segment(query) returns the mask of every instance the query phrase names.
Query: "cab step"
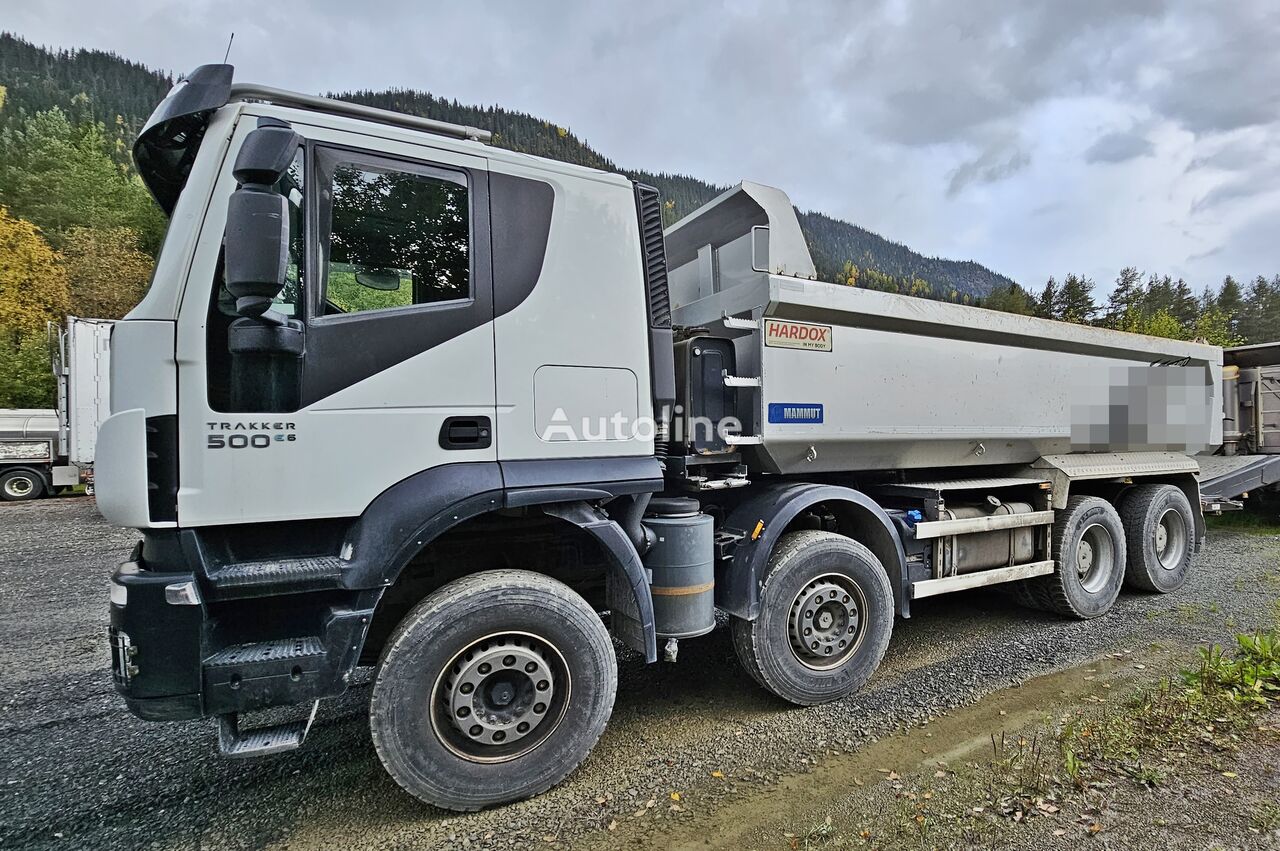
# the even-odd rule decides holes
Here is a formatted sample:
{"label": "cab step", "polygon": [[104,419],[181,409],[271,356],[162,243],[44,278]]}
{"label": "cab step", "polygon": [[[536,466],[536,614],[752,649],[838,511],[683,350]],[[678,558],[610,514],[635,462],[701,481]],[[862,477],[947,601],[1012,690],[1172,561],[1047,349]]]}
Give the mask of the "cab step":
{"label": "cab step", "polygon": [[220,716],[247,708],[262,708],[314,699],[332,671],[324,642],[320,637],[307,636],[233,645],[214,652],[203,659],[202,674],[206,711]]}
{"label": "cab step", "polygon": [[306,660],[323,659],[326,652],[323,642],[319,637],[310,636],[236,645],[225,648],[204,659],[204,668],[250,668],[256,665],[264,665],[271,666],[288,661],[296,662]]}
{"label": "cab step", "polygon": [[233,758],[243,758],[263,756],[295,750],[302,745],[315,718],[319,701],[313,703],[308,719],[246,730],[240,730],[238,713],[218,715],[219,735],[219,751],[222,756]]}
{"label": "cab step", "polygon": [[243,597],[262,596],[301,591],[320,590],[340,587],[343,563],[336,555],[287,559],[277,559],[231,563],[209,573],[209,580],[219,597]]}

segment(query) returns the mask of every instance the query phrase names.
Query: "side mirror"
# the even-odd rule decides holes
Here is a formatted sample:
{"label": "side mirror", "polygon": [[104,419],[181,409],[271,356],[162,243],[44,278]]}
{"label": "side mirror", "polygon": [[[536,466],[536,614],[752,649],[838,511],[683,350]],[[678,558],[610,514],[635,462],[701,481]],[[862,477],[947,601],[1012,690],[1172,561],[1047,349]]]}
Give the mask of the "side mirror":
{"label": "side mirror", "polygon": [[240,316],[268,325],[284,325],[286,318],[270,311],[271,304],[285,286],[289,255],[289,219],[288,200],[273,188],[289,168],[302,140],[286,123],[271,119],[260,119],[258,127],[247,137],[237,156],[233,172],[239,184],[229,200],[224,245],[225,267],[224,276],[227,289],[236,299],[236,309]]}
{"label": "side mirror", "polygon": [[382,291],[397,291],[401,285],[401,274],[395,269],[363,269],[355,272],[355,279],[358,284],[367,288]]}

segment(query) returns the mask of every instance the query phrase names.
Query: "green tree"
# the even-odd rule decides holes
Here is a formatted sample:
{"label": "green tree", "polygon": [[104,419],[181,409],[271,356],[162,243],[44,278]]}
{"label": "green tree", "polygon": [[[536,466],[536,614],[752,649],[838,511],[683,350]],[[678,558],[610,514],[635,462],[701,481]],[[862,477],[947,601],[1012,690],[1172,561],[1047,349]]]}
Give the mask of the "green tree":
{"label": "green tree", "polygon": [[1173,292],[1173,301],[1170,312],[1185,326],[1193,325],[1199,311],[1199,305],[1190,287],[1185,280],[1179,278],[1174,285]]}
{"label": "green tree", "polygon": [[1238,333],[1250,343],[1261,343],[1280,339],[1280,275],[1271,281],[1260,275],[1249,286],[1238,322]]}
{"label": "green tree", "polygon": [[1105,326],[1111,328],[1119,328],[1129,310],[1141,303],[1144,292],[1140,272],[1134,267],[1125,267],[1120,271],[1104,312],[1102,321]]}
{"label": "green tree", "polygon": [[38,225],[58,247],[67,231],[77,227],[107,228],[128,226],[139,233],[149,253],[157,251],[164,229],[164,219],[138,178],[113,162],[102,124],[94,123],[75,125],[61,109],[55,108],[33,115],[0,131],[0,199],[13,213]]}
{"label": "green tree", "polygon": [[1228,274],[1222,281],[1222,286],[1213,302],[1225,315],[1232,334],[1238,334],[1240,329],[1240,311],[1244,311],[1244,295],[1240,290],[1240,284]]}
{"label": "green tree", "polygon": [[1175,302],[1175,290],[1172,278],[1167,275],[1162,276],[1153,274],[1148,278],[1141,307],[1146,314],[1153,316],[1161,311],[1173,313]]}
{"label": "green tree", "polygon": [[1051,276],[1048,280],[1037,301],[1035,315],[1048,319],[1061,319],[1061,303],[1055,279]]}
{"label": "green tree", "polygon": [[1036,315],[1036,303],[1033,297],[1024,289],[1015,283],[1009,287],[997,289],[981,301],[982,307],[1003,312],[1029,316]]}
{"label": "green tree", "polygon": [[1060,319],[1079,324],[1088,324],[1097,310],[1091,295],[1093,283],[1091,279],[1073,274],[1068,274],[1063,283],[1060,295]]}
{"label": "green tree", "polygon": [[1214,306],[1203,311],[1197,316],[1190,329],[1190,335],[1192,339],[1223,347],[1240,346],[1244,341],[1232,328],[1229,315],[1219,307]]}
{"label": "green tree", "polygon": [[44,333],[20,332],[0,326],[0,408],[53,408],[55,403],[56,384],[52,375],[50,355]]}

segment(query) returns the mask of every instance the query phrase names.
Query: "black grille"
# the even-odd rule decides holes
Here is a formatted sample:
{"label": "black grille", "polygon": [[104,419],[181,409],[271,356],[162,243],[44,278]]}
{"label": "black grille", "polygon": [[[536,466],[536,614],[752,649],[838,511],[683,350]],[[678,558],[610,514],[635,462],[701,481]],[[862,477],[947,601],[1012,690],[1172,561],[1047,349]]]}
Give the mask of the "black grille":
{"label": "black grille", "polygon": [[178,481],[177,458],[177,415],[165,415],[146,418],[147,479],[149,514],[151,521],[177,521],[177,491]]}
{"label": "black grille", "polygon": [[671,326],[671,309],[663,235],[661,198],[656,188],[640,183],[634,184],[643,254],[645,278],[648,297],[650,326],[666,328]]}

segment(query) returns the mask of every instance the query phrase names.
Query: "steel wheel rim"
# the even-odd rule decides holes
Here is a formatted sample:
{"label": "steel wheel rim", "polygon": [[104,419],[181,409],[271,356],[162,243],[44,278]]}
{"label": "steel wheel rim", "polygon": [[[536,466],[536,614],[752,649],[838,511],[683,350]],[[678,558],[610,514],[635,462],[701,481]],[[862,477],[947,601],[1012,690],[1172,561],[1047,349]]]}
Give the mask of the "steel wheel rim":
{"label": "steel wheel rim", "polygon": [[1153,548],[1160,566],[1166,570],[1175,570],[1181,565],[1188,547],[1188,533],[1185,518],[1176,508],[1168,508],[1161,515],[1153,533]]}
{"label": "steel wheel rim", "polygon": [[427,713],[436,738],[456,756],[477,763],[505,762],[526,755],[544,743],[559,726],[568,708],[572,679],[562,653],[548,640],[532,633],[511,631],[492,634],[472,642],[452,657],[442,669],[433,686]]}
{"label": "steel wheel rim", "polygon": [[4,483],[4,489],[6,494],[15,498],[21,498],[29,496],[34,492],[35,488],[34,480],[29,477],[24,475],[20,475],[9,479]]}
{"label": "steel wheel rim", "polygon": [[1096,593],[1105,588],[1113,571],[1116,555],[1116,547],[1109,530],[1105,526],[1095,523],[1085,528],[1080,537],[1076,550],[1076,570],[1083,589],[1090,594]]}
{"label": "steel wheel rim", "polygon": [[796,594],[789,608],[788,635],[793,653],[800,663],[814,670],[829,670],[839,667],[855,654],[866,632],[866,598],[859,586],[850,578],[842,574],[830,573],[812,579]]}

